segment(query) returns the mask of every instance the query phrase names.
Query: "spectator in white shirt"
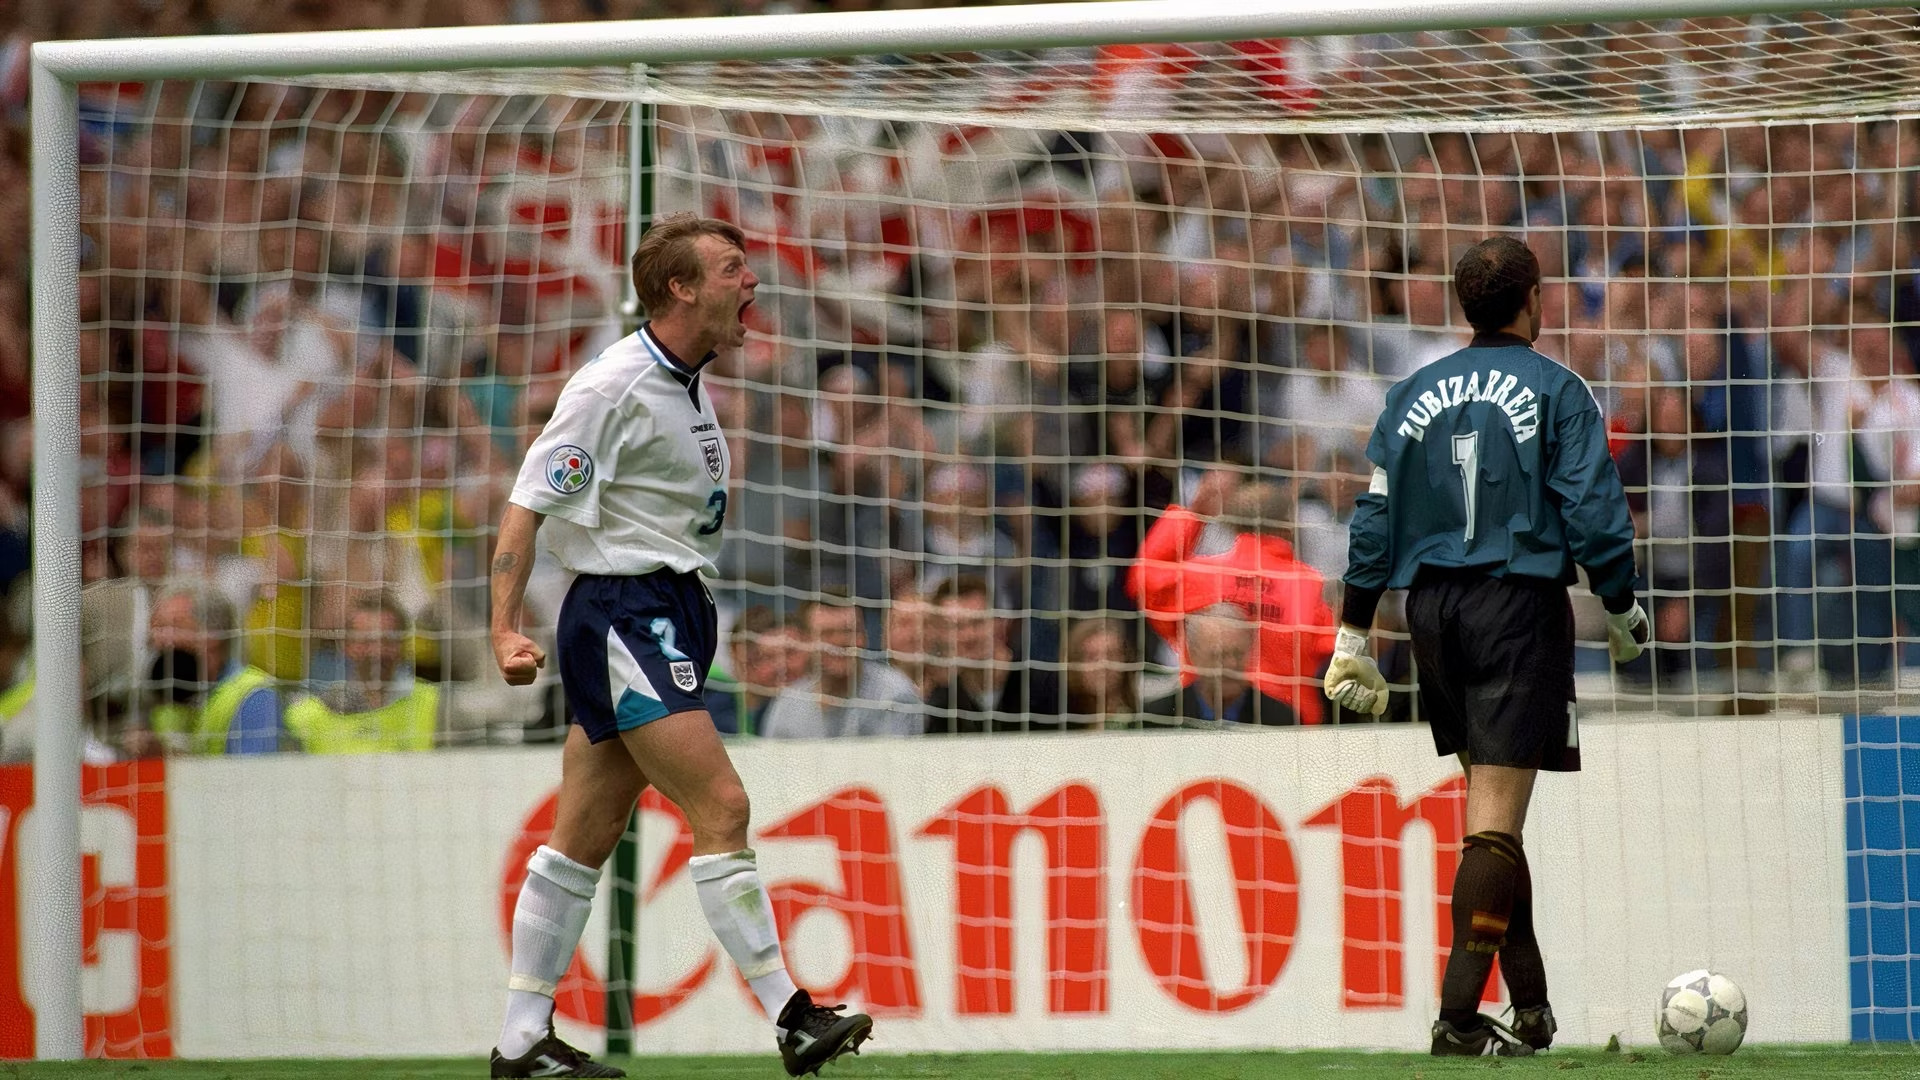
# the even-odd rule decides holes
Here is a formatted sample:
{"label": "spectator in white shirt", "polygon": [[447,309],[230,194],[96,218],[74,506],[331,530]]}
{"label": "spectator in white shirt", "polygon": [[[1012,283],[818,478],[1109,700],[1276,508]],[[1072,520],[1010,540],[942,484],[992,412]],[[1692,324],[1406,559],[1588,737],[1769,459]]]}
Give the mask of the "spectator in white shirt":
{"label": "spectator in white shirt", "polygon": [[770,738],[815,738],[854,735],[916,735],[922,730],[922,705],[912,681],[884,662],[861,655],[861,614],[843,589],[828,588],[801,610],[799,618],[805,634],[809,669],[804,677],[782,690],[762,716],[760,734]]}

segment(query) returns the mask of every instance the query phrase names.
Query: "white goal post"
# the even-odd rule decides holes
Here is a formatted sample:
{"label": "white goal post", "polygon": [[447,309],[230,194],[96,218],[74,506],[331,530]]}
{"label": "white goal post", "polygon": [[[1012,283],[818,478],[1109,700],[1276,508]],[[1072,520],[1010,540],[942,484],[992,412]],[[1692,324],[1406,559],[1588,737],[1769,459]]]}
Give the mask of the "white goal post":
{"label": "white goal post", "polygon": [[[1337,0],[1322,4],[1275,3],[1270,0],[1125,0],[1121,2],[741,17],[645,22],[40,43],[31,50],[34,463],[33,613],[38,735],[34,750],[34,872],[25,882],[25,949],[41,1058],[64,1059],[82,1056],[80,790],[83,696],[80,647],[81,544],[78,87],[84,83],[303,77],[537,68],[568,69],[827,56],[952,53],[1134,43],[1205,42],[1828,11],[1858,7],[1856,3],[1762,0]],[[1912,114],[1920,99],[1832,104],[1831,116]],[[1417,130],[1433,121],[1376,117],[1351,131]],[[1488,122],[1481,130],[1554,130],[1570,120]]]}

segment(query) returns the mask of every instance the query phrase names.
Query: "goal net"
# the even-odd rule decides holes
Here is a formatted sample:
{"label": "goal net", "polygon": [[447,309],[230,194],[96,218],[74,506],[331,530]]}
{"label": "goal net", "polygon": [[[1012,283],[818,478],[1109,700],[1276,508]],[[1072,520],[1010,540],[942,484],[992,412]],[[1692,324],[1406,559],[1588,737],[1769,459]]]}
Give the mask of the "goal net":
{"label": "goal net", "polygon": [[[975,787],[894,788],[814,746],[776,757],[774,736],[834,734],[857,715],[887,734],[1082,731],[1345,721],[1320,693],[1367,440],[1389,386],[1470,339],[1448,284],[1459,251],[1492,234],[1524,239],[1545,270],[1543,351],[1583,376],[1601,405],[1631,502],[1654,645],[1641,662],[1611,666],[1598,601],[1575,589],[1582,708],[1701,717],[1672,735],[1630,723],[1592,741],[1585,799],[1618,816],[1656,796],[1667,820],[1719,811],[1712,760],[1732,746],[1742,762],[1734,853],[1558,802],[1541,811],[1593,882],[1634,880],[1664,915],[1651,930],[1596,898],[1557,895],[1551,950],[1645,931],[1658,945],[1590,977],[1628,986],[1627,1006],[1590,987],[1570,1030],[1601,1039],[1672,974],[1708,963],[1757,973],[1749,990],[1780,1003],[1814,985],[1845,1001],[1845,962],[1771,952],[1807,917],[1842,936],[1845,894],[1802,893],[1787,853],[1838,860],[1795,816],[1838,792],[1838,771],[1796,774],[1795,752],[1838,755],[1790,717],[1896,711],[1920,693],[1920,334],[1914,334],[1920,18],[1909,8],[1303,38],[547,69],[380,72],[294,78],[87,84],[81,87],[79,336],[84,687],[91,755],[357,752],[554,741],[566,731],[555,666],[526,691],[500,684],[487,638],[490,538],[523,457],[570,375],[638,324],[625,267],[637,220],[686,211],[736,223],[761,284],[746,346],[703,374],[732,454],[724,550],[713,586],[724,638],[709,694],[772,836],[830,844],[794,860],[842,886],[779,892],[800,952],[849,958],[801,972],[881,1014],[1068,1019],[1063,1045],[1123,1045],[1117,999],[1144,994],[1203,1016],[1247,1015],[1293,956],[1342,974],[1320,997],[1279,996],[1332,1025],[1308,1041],[1363,1045],[1381,1009],[1424,1031],[1462,828],[1458,784],[1428,757],[1385,780],[1372,728],[1261,768],[1194,743],[874,744],[881,769],[946,760]],[[690,1051],[741,1011],[690,944],[642,922],[636,1022],[698,1006]],[[246,1012],[235,1033],[176,1046],[139,1011],[88,1036],[108,1053],[350,1051],[303,1020]],[[318,889],[349,859],[313,829],[224,821],[219,797],[175,801],[176,829],[241,830],[280,851]],[[628,884],[668,919],[696,915],[664,887],[685,863],[671,807],[651,801]],[[899,874],[951,874],[951,955],[916,957]],[[288,918],[233,912],[274,966],[276,1002],[325,1004],[328,976],[305,983]],[[369,972],[411,986],[451,959],[459,934],[422,914]],[[1420,720],[1412,654],[1391,601],[1375,645],[1395,690],[1386,721]],[[810,711],[766,704],[853,651],[870,673]],[[595,951],[561,990],[565,1021],[596,1025],[609,997]],[[547,643],[568,580],[543,565],[529,590],[527,631]],[[1201,803],[1217,880],[1188,888],[1179,836]],[[290,813],[317,810],[340,783],[288,779],[268,803]],[[209,781],[259,795],[258,786],[283,760],[232,763]],[[1289,838],[1326,865],[1327,901],[1294,872]],[[1271,1032],[1198,1026],[1197,1045],[1256,1045]],[[254,686],[279,688],[281,723],[248,709]],[[1802,1016],[1767,1038],[1846,1037]],[[1119,804],[1130,775],[1163,784],[1141,805]],[[257,879],[195,863],[177,883]],[[947,838],[952,866],[898,869]],[[491,956],[460,1001],[491,1000]],[[804,772],[820,790],[798,804],[777,793]],[[503,800],[479,815],[546,829]],[[1651,869],[1619,855],[1644,836],[1659,852]],[[993,759],[1031,758],[1001,790]],[[1254,714],[1214,710],[1252,685]],[[946,1046],[936,1023],[897,1045]]]}

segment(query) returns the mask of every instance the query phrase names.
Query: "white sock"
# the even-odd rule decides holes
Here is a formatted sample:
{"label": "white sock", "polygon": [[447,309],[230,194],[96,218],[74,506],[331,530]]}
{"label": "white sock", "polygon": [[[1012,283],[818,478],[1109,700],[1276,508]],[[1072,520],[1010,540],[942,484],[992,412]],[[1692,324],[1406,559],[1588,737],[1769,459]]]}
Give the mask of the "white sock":
{"label": "white sock", "polygon": [[529,858],[528,873],[519,894],[514,913],[507,1011],[498,1047],[503,1058],[523,1057],[550,1029],[557,983],[567,970],[586,923],[601,871],[581,864],[543,845]]}
{"label": "white sock", "polygon": [[780,1014],[797,989],[785,966],[770,901],[758,875],[754,853],[750,848],[730,853],[692,856],[688,869],[710,927],[749,984],[782,1039],[787,1032],[776,1025]]}

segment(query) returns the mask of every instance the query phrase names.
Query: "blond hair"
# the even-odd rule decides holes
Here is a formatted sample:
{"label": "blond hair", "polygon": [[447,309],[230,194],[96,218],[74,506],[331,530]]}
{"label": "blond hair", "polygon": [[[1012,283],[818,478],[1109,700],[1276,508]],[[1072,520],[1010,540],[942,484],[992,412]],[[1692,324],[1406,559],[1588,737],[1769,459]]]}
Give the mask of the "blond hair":
{"label": "blond hair", "polygon": [[744,251],[746,238],[738,227],[720,219],[700,217],[691,213],[668,215],[654,224],[642,237],[632,257],[631,273],[638,299],[648,312],[657,314],[665,310],[673,300],[671,285],[675,280],[696,288],[704,281],[705,267],[697,245],[699,236],[715,236]]}

